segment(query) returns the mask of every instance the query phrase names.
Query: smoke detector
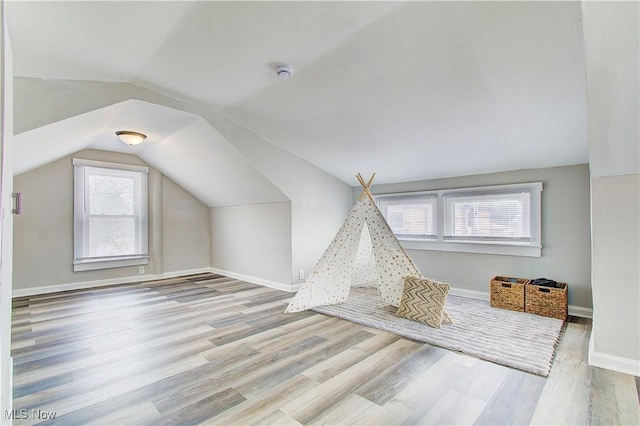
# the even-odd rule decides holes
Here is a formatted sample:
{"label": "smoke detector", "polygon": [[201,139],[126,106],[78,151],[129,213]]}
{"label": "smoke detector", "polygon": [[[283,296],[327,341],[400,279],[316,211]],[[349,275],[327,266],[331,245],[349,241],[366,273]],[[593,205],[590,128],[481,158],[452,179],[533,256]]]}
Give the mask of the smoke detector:
{"label": "smoke detector", "polygon": [[275,70],[277,78],[284,79],[285,79],[289,78],[292,74],[292,68],[287,65],[279,65],[281,66],[277,66]]}

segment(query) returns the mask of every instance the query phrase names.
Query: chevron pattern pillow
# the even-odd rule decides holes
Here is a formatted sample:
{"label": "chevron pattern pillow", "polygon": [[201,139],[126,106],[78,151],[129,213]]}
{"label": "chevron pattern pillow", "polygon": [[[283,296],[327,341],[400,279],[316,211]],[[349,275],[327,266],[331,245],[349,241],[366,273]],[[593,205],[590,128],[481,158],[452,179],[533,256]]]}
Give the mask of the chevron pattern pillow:
{"label": "chevron pattern pillow", "polygon": [[446,312],[444,311],[444,307],[450,286],[449,284],[436,281],[427,278],[413,277],[406,277],[404,280],[404,289],[402,295],[396,314],[397,316],[424,323],[435,328],[440,328],[442,323],[452,322]]}

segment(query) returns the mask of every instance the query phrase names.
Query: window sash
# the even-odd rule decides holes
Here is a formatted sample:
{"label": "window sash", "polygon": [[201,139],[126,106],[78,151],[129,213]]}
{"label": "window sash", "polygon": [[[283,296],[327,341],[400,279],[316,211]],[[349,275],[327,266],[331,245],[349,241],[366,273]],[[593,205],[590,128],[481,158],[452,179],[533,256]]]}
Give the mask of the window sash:
{"label": "window sash", "polygon": [[[542,182],[527,183],[413,192],[376,195],[376,200],[383,216],[389,223],[390,219],[385,204],[417,203],[432,200],[435,206],[434,211],[435,235],[409,236],[393,231],[406,248],[415,249],[505,254],[541,257],[541,202]],[[456,206],[460,207],[465,204],[486,210],[474,219],[493,219],[493,224],[485,223],[484,232],[461,232],[455,228],[456,219],[454,215]]]}
{"label": "window sash", "polygon": [[[88,160],[74,159],[74,270],[99,269],[106,267],[126,266],[139,263],[131,263],[131,259],[141,259],[143,264],[148,263],[148,241],[147,180],[148,168],[144,167],[92,161]],[[102,199],[91,192],[91,178],[96,176],[121,179],[125,179],[125,186],[114,190],[112,194],[108,191],[102,193]],[[109,221],[123,220],[131,222],[128,227],[108,230]],[[114,209],[113,213],[109,212],[109,195],[122,198],[122,205]],[[92,202],[101,204],[98,208],[92,209]],[[90,263],[97,263],[93,266],[86,266]],[[130,180],[130,185],[126,185],[126,180]]]}
{"label": "window sash", "polygon": [[446,214],[444,240],[510,241],[523,242],[531,242],[530,205],[530,192],[528,188],[514,192],[494,191],[485,192],[480,189],[474,193],[456,193],[443,195]]}
{"label": "window sash", "polygon": [[426,196],[408,197],[391,197],[379,199],[378,205],[383,215],[389,224],[391,229],[398,238],[413,239],[432,239],[436,238],[436,229],[437,215],[436,196],[432,195],[424,195]]}

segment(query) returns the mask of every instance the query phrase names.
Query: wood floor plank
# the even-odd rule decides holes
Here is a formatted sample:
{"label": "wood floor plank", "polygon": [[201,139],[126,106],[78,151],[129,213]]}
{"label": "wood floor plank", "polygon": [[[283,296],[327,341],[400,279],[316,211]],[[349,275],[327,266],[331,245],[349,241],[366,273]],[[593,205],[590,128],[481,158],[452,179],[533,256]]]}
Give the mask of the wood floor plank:
{"label": "wood floor plank", "polygon": [[640,424],[640,407],[638,403],[638,399],[633,393],[635,386],[635,381],[633,377],[622,373],[608,371],[600,368],[593,368],[591,372],[592,390],[591,406],[589,410],[589,424],[594,425],[614,424],[617,425],[636,425]]}
{"label": "wood floor plank", "polygon": [[14,340],[12,343],[11,349],[15,354],[15,351],[22,349],[27,349],[32,348],[35,344],[35,339],[31,338],[24,338],[26,339]]}
{"label": "wood floor plank", "polygon": [[157,424],[160,420],[162,416],[151,402],[142,402],[142,403],[126,405],[121,408],[114,407],[110,413],[98,419],[92,420],[93,424],[100,425],[150,425]]}
{"label": "wood floor plank", "polygon": [[[458,356],[453,361],[458,365],[464,365],[468,367],[466,374],[451,384],[451,387],[464,394],[465,396],[488,402],[496,393],[504,381],[510,369],[494,363],[482,362],[478,359],[465,356]],[[469,361],[474,361],[474,363],[469,363]]]}
{"label": "wood floor plank", "polygon": [[[279,383],[272,376],[277,369],[277,362],[285,363],[288,358],[292,356],[303,356],[307,351],[321,343],[321,340],[313,339],[309,339],[304,343],[297,346],[287,353],[283,351],[279,352],[272,357],[264,354],[258,354],[253,357],[252,365],[249,368],[246,363],[240,363],[234,368],[219,369],[210,373],[207,377],[207,381],[202,384],[210,389],[216,387],[232,388],[240,394],[243,394],[242,385],[257,379],[256,376],[266,376],[271,385]],[[194,386],[190,386],[187,392],[183,392],[179,395],[173,395],[169,398],[157,399],[152,400],[161,412],[165,412],[175,407],[193,403],[191,395],[201,393],[194,390]],[[257,367],[266,365],[265,369]]]}
{"label": "wood floor plank", "polygon": [[474,424],[512,425],[529,424],[536,408],[545,383],[545,378],[531,374],[516,370],[509,370],[503,381]]}
{"label": "wood floor plank", "polygon": [[[588,343],[590,327],[574,323],[568,323],[564,331],[562,340],[559,344],[553,368],[545,383],[543,390],[531,420],[531,424],[542,425],[554,424],[561,425],[589,424],[589,407],[591,403],[591,368],[587,364]],[[590,386],[584,386],[586,382]]]}
{"label": "wood floor plank", "polygon": [[13,394],[14,398],[19,398],[23,396],[49,389],[59,386],[63,384],[71,383],[74,379],[73,375],[69,373],[63,373],[57,375],[45,377],[45,379],[33,381],[29,383],[14,384]]}
{"label": "wood floor plank", "polygon": [[388,333],[381,333],[344,351],[328,360],[318,363],[303,372],[304,375],[321,383],[326,381],[370,356],[378,351],[400,339],[399,336]]}
{"label": "wood floor plank", "polygon": [[[322,321],[315,326],[311,326],[295,330],[291,330],[288,324],[278,328],[282,330],[280,336],[276,339],[270,339],[259,342],[253,343],[253,346],[263,351],[270,351],[274,347],[278,347],[285,346],[292,343],[306,335],[311,334],[330,340],[331,337],[338,335],[346,330],[352,328],[352,326],[344,326],[343,322],[335,318],[328,318],[322,315],[312,315]],[[331,330],[331,336],[327,336],[326,330]],[[295,322],[291,324],[296,324],[299,322]],[[295,314],[298,319],[298,314]]]}
{"label": "wood floor plank", "polygon": [[356,393],[366,399],[379,405],[383,405],[396,396],[401,390],[405,389],[415,376],[426,370],[440,359],[444,352],[435,347],[427,345],[422,346],[380,374],[370,380],[356,391]]}
{"label": "wood floor plank", "polygon": [[466,425],[473,424],[487,405],[483,400],[471,397],[455,389],[447,389],[442,396],[426,413],[417,423],[423,425]]}
{"label": "wood floor plank", "polygon": [[362,419],[358,424],[417,424],[440,399],[442,395],[449,386],[468,374],[469,368],[455,361],[459,355],[440,348],[436,348],[441,354],[439,360],[419,373],[415,375],[413,379],[389,401],[384,404],[384,410],[374,411]]}
{"label": "wood floor plank", "polygon": [[216,392],[186,406],[179,406],[180,408],[171,411],[167,414],[163,414],[158,424],[174,425],[179,424],[184,425],[199,424],[208,420],[214,417],[218,414],[246,400],[243,396],[230,387],[221,391]]}
{"label": "wood floor plank", "polygon": [[304,424],[312,422],[326,410],[348,394],[356,390],[368,382],[371,378],[384,371],[392,365],[420,347],[417,343],[402,339],[395,342],[323,383],[311,392],[303,396],[297,401],[286,405],[282,408],[284,412],[290,414],[298,421]]}
{"label": "wood floor plank", "polygon": [[378,412],[383,409],[376,404],[356,394],[350,393],[322,412],[309,422],[310,425],[329,425],[354,424],[367,415]]}
{"label": "wood floor plank", "polygon": [[260,393],[276,384],[282,382],[303,371],[311,365],[330,358],[355,344],[370,337],[371,334],[363,330],[356,329],[344,335],[341,339],[333,341],[327,344],[305,352],[300,352],[290,359],[282,360],[273,363],[268,370],[257,372],[234,384],[234,387],[245,396],[250,397]]}
{"label": "wood floor plank", "polygon": [[200,357],[190,357],[171,364],[165,363],[162,369],[156,369],[131,376],[103,385],[96,386],[110,376],[110,370],[105,370],[93,381],[80,383],[76,381],[43,391],[32,393],[19,398],[14,398],[14,406],[27,409],[39,409],[47,411],[55,411],[60,415],[60,419],[66,418],[68,423],[84,424],[90,422],[93,417],[100,417],[111,412],[113,405],[118,406],[150,400],[151,395],[156,395],[162,387],[163,382],[169,379],[182,380],[181,373],[187,373],[209,363]]}
{"label": "wood floor plank", "polygon": [[272,413],[279,412],[278,416],[287,415],[278,408],[297,399],[319,385],[319,384],[303,375],[295,375],[289,379],[276,385],[271,389],[253,397],[227,410],[223,413],[211,419],[209,423],[218,425],[251,424],[262,424]]}
{"label": "wood floor plank", "polygon": [[[209,327],[196,327],[160,337],[154,340],[142,340],[138,342],[132,341],[131,345],[124,345],[121,340],[116,344],[112,343],[112,350],[107,350],[103,352],[97,352],[92,349],[86,353],[84,358],[80,359],[63,360],[58,358],[42,360],[38,368],[13,368],[17,372],[21,372],[14,378],[14,383],[19,384],[38,380],[51,374],[74,373],[85,371],[92,371],[109,368],[112,364],[122,363],[122,360],[127,360],[126,364],[119,368],[119,372],[125,370],[129,367],[148,362],[147,352],[151,351],[153,356],[164,353],[155,349],[162,349],[171,343],[181,342],[190,338],[201,334],[212,335],[217,332]],[[200,343],[207,348],[214,346],[206,341]],[[181,344],[175,348],[181,348]]]}
{"label": "wood floor plank", "polygon": [[276,410],[268,415],[250,424],[267,425],[302,425],[290,416],[280,410]]}

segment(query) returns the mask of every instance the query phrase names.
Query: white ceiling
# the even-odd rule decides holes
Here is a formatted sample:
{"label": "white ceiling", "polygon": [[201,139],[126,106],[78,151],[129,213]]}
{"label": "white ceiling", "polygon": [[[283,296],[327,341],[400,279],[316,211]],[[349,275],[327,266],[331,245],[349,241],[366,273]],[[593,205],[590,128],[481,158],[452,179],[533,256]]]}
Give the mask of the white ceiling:
{"label": "white ceiling", "polygon": [[[15,75],[36,78],[128,82],[179,98],[203,101],[227,118],[354,186],[354,172],[377,172],[377,183],[393,182],[582,163],[588,161],[585,77],[580,2],[125,2],[7,2],[7,17],[12,45]],[[145,159],[211,205],[218,203],[215,192],[199,193],[192,181],[206,176],[183,172],[193,160],[216,154],[209,149],[222,139],[210,125],[176,111],[164,110],[148,123],[158,142],[149,148]],[[76,135],[72,144],[117,149],[100,143],[96,128],[122,128],[139,105],[130,104],[127,111],[94,122],[90,112],[74,123]],[[282,61],[292,66],[295,74],[288,80],[276,80],[272,69]],[[177,158],[173,142],[182,135],[191,141]],[[245,169],[242,173],[263,191],[270,185]],[[41,132],[57,132],[53,124]],[[172,174],[167,167],[181,161]],[[140,114],[155,113],[147,107]]]}
{"label": "white ceiling", "polygon": [[401,4],[392,2],[292,2],[144,1],[140,2],[118,1],[27,2],[19,1],[8,5],[9,24],[14,54],[14,71],[17,76],[54,79],[91,80],[109,82],[131,82],[142,86],[167,90],[220,107],[232,104],[273,83],[273,68],[283,61],[299,69],[326,53],[368,24]]}

